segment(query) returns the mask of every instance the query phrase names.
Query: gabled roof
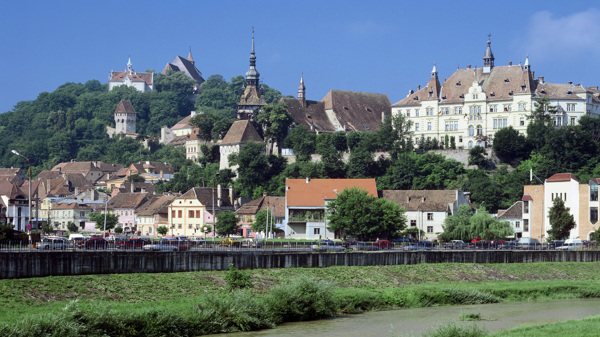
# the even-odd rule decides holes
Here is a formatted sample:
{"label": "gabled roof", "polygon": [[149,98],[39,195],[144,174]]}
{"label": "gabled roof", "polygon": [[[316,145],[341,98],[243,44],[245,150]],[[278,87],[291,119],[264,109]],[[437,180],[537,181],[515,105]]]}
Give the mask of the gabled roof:
{"label": "gabled roof", "polygon": [[[194,199],[199,201],[200,203],[208,208],[213,208],[213,197],[215,201],[215,207],[219,207],[218,198],[218,190],[216,187],[213,191],[213,187],[194,187],[176,199]],[[221,201],[221,208],[226,207],[232,207],[229,197],[229,190],[223,190],[222,193],[220,203]]]}
{"label": "gabled roof", "polygon": [[287,109],[296,124],[306,126],[311,131],[317,132],[332,133],[336,131],[335,128],[328,118],[325,109],[325,105],[323,102],[311,101],[306,100],[306,106],[303,106],[299,100],[294,98],[282,98],[281,100],[287,105]]}
{"label": "gabled roof", "polygon": [[129,100],[121,100],[118,104],[114,112],[115,114],[120,113],[132,114],[136,114],[136,112],[131,103]]}
{"label": "gabled roof", "polygon": [[7,198],[10,199],[14,199],[18,196],[20,196],[27,199],[27,193],[25,193],[20,189],[19,189],[17,185],[10,182],[11,181],[3,180],[5,181],[0,181],[0,195],[9,197]]}
{"label": "gabled roof", "polygon": [[181,129],[192,128],[192,127],[189,123],[191,118],[195,116],[191,115],[189,115],[178,122],[170,129],[172,130],[176,130]]}
{"label": "gabled roof", "polygon": [[350,188],[355,187],[366,190],[370,196],[378,197],[375,179],[286,179],[286,189],[287,207],[324,207],[326,200],[336,199],[338,194],[342,192],[345,188]]}
{"label": "gabled roof", "polygon": [[522,208],[523,202],[521,201],[517,201],[512,205],[505,211],[503,213],[499,213],[497,218],[500,219],[518,219],[522,218],[523,212],[522,214],[523,206]]}
{"label": "gabled roof", "polygon": [[325,106],[325,110],[333,110],[338,121],[345,127],[347,131],[374,131],[378,130],[382,122],[382,115],[390,115],[391,111],[390,102],[386,94],[381,94],[360,92],[336,90],[331,90],[322,100]]}
{"label": "gabled roof", "polygon": [[100,161],[92,161],[80,162],[72,161],[58,164],[53,167],[51,171],[58,171],[66,173],[82,173],[85,175],[91,171],[95,171],[98,170],[102,172],[108,173],[112,173],[117,171],[123,168],[123,165],[119,164],[107,164]]}
{"label": "gabled roof", "polygon": [[381,195],[384,199],[396,203],[407,211],[426,211],[445,212],[449,210],[449,205],[455,203],[457,200],[457,190],[383,190]]}
{"label": "gabled roof", "polygon": [[107,207],[111,209],[120,208],[135,209],[141,206],[147,200],[149,193],[120,193],[110,199]]}
{"label": "gabled roof", "polygon": [[231,144],[242,144],[247,143],[251,141],[256,142],[262,142],[264,141],[253,126],[251,121],[247,120],[236,120],[231,126],[222,141],[220,145]]}
{"label": "gabled roof", "polygon": [[11,182],[15,183],[19,183],[28,178],[24,175],[28,173],[25,171],[20,168],[0,168],[0,180],[8,180]]}
{"label": "gabled roof", "polygon": [[171,203],[177,196],[171,195],[158,195],[151,198],[136,211],[136,214],[140,216],[151,216],[155,214],[162,213],[168,213],[168,207]]}
{"label": "gabled roof", "polygon": [[201,84],[205,81],[202,76],[200,72],[191,61],[184,58],[180,56],[176,56],[173,62],[167,64],[164,69],[162,73],[166,75],[169,70],[176,71],[180,71],[184,73],[199,84]]}
{"label": "gabled roof", "polygon": [[275,196],[264,196],[262,197],[251,201],[241,206],[236,212],[239,215],[256,215],[259,210],[267,209],[271,209],[275,217],[285,217],[285,197]]}
{"label": "gabled roof", "polygon": [[551,178],[546,179],[546,182],[563,182],[573,180],[578,181],[575,176],[571,173],[557,173],[550,177]]}
{"label": "gabled roof", "polygon": [[121,71],[111,71],[109,82],[124,82],[127,77],[133,82],[144,82],[148,85],[153,85],[153,73],[140,73],[133,71],[126,71],[119,72]]}

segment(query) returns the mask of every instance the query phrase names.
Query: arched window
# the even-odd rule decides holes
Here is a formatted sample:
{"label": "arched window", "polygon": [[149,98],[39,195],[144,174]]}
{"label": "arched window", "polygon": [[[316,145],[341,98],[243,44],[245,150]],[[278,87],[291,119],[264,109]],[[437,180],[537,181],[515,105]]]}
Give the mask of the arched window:
{"label": "arched window", "polygon": [[469,134],[469,136],[474,136],[474,126],[470,125],[472,126],[469,126],[468,130]]}
{"label": "arched window", "polygon": [[469,149],[473,148],[473,141],[469,141],[468,146]]}
{"label": "arched window", "polygon": [[477,135],[481,135],[482,133],[482,127],[483,126],[479,125],[477,127]]}

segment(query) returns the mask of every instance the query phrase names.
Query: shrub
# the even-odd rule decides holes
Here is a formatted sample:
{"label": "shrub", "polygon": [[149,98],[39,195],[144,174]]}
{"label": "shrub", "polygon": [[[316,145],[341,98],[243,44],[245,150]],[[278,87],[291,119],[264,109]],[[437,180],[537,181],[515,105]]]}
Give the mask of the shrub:
{"label": "shrub", "polygon": [[344,288],[342,289],[338,289],[335,293],[335,301],[340,311],[344,313],[359,313],[383,306],[383,301],[377,293],[369,290],[359,289],[348,289]]}
{"label": "shrub", "polygon": [[227,283],[228,290],[232,291],[236,289],[241,289],[248,288],[252,287],[251,275],[245,271],[242,271],[234,267],[233,263],[228,264],[229,271],[225,272],[225,276],[224,277]]}
{"label": "shrub", "polygon": [[330,282],[322,280],[318,281],[313,278],[305,276],[301,276],[292,280],[289,285],[282,285],[272,288],[266,299],[270,312],[275,316],[274,321],[278,322],[282,322],[311,320],[330,317],[334,316],[337,307],[334,299],[333,292],[334,285]]}
{"label": "shrub", "polygon": [[437,327],[436,329],[430,332],[425,333],[423,336],[430,337],[477,337],[484,336],[488,335],[488,331],[484,328],[478,326],[474,324],[466,326],[461,325],[454,323],[450,323],[445,325]]}

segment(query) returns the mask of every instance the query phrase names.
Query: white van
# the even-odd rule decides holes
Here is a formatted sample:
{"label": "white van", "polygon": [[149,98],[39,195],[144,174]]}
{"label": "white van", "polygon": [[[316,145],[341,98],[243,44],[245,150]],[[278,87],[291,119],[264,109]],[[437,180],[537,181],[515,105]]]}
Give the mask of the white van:
{"label": "white van", "polygon": [[79,240],[83,240],[84,238],[83,234],[70,234],[68,240],[71,241]]}
{"label": "white van", "polygon": [[561,246],[555,249],[560,250],[572,250],[585,248],[581,239],[567,239],[562,246]]}

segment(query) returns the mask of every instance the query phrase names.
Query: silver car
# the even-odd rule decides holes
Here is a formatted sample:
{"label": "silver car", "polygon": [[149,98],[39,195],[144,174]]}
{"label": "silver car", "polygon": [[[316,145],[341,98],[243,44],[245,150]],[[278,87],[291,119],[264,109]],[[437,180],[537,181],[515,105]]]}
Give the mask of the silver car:
{"label": "silver car", "polygon": [[64,250],[69,248],[69,243],[66,239],[62,238],[45,238],[40,242],[36,243],[36,248],[46,250]]}
{"label": "silver car", "polygon": [[143,250],[150,251],[179,251],[179,247],[178,246],[174,246],[167,243],[162,243],[158,242],[160,243],[148,244],[143,246]]}

